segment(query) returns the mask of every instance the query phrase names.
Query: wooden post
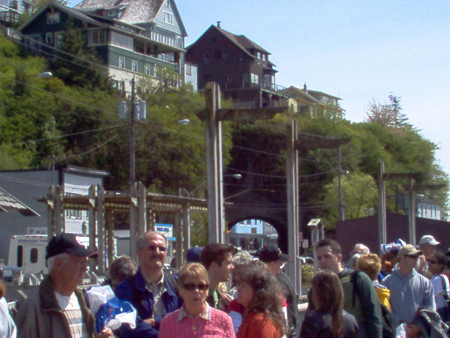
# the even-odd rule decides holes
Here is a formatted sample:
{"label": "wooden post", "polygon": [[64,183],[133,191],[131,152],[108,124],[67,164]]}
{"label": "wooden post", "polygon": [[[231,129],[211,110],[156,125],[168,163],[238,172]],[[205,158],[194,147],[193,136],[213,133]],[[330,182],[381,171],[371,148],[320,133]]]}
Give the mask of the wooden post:
{"label": "wooden post", "polygon": [[175,233],[176,255],[176,265],[177,269],[180,269],[183,264],[183,237],[181,223],[181,215],[180,211],[176,211],[175,214]]}
{"label": "wooden post", "polygon": [[147,227],[147,190],[144,185],[140,182],[138,184],[138,195],[139,193],[138,202],[138,237],[143,235],[146,231]]}
{"label": "wooden post", "polygon": [[[95,242],[96,234],[96,215],[95,211],[96,201],[96,185],[94,184],[89,187],[88,193],[89,201],[88,212],[89,222],[88,226],[89,238],[89,250],[95,250],[96,246],[96,240]],[[90,271],[94,271],[96,267],[94,261],[90,259],[89,265],[90,263]]]}
{"label": "wooden post", "polygon": [[137,258],[136,253],[137,229],[136,229],[137,207],[137,196],[136,185],[131,183],[130,188],[130,210],[129,214],[130,220],[130,257],[136,261]]}
{"label": "wooden post", "polygon": [[184,252],[185,254],[190,247],[191,245],[190,220],[190,211],[189,204],[187,203],[183,203],[182,208],[182,214],[183,232],[182,230],[184,240],[183,245]]}
{"label": "wooden post", "polygon": [[206,131],[207,153],[207,171],[208,193],[208,216],[209,238],[209,243],[220,243],[223,236],[222,232],[224,231],[223,220],[223,205],[222,201],[223,197],[222,186],[222,171],[221,130],[221,123],[217,118],[217,111],[220,107],[220,87],[215,83],[211,82],[207,84],[205,96],[206,100],[206,122],[207,126]]}
{"label": "wooden post", "polygon": [[[386,227],[386,208],[385,187],[384,174],[385,166],[384,161],[380,159],[379,162],[380,166],[378,180],[378,225],[379,235],[378,233],[379,240],[379,244],[378,248],[381,250],[381,244],[387,244]],[[380,255],[383,254],[380,250]]]}
{"label": "wooden post", "polygon": [[106,272],[105,245],[106,240],[105,231],[105,218],[104,195],[104,191],[103,186],[97,183],[97,209],[96,211],[97,217],[98,251],[98,271],[100,275],[104,275]]}
{"label": "wooden post", "polygon": [[61,234],[63,232],[64,228],[63,221],[64,221],[62,205],[62,194],[61,187],[58,185],[54,185],[55,189],[54,200],[55,201],[54,205],[55,217],[54,215],[55,225],[55,235]]}
{"label": "wooden post", "polygon": [[415,220],[416,216],[415,199],[415,188],[414,190],[415,183],[415,179],[410,177],[409,182],[409,211],[408,215],[409,225],[409,243],[413,245],[417,244],[416,243],[416,224]]}
{"label": "wooden post", "polygon": [[298,238],[299,228],[299,216],[298,193],[298,154],[295,148],[295,142],[297,138],[297,124],[295,119],[292,119],[291,123],[288,127],[287,138],[287,162],[286,166],[287,170],[287,193],[288,215],[288,239],[289,263],[287,267],[288,274],[297,292],[301,295],[301,271],[298,256],[298,252],[299,242]]}

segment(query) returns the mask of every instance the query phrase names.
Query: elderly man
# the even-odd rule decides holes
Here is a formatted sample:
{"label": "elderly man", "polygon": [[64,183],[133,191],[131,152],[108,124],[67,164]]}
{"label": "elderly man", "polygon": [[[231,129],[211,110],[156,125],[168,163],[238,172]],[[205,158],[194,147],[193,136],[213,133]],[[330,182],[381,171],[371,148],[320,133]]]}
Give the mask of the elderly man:
{"label": "elderly man", "polygon": [[[398,265],[394,269],[392,273],[383,280],[383,284],[390,290],[390,302],[392,310],[392,316],[394,321],[394,325],[397,326],[403,323],[411,324],[415,318],[418,308],[429,308],[436,310],[432,284],[429,280],[415,271],[415,269],[419,256],[423,253],[412,245],[408,244],[400,248],[397,255],[399,259]],[[417,325],[414,329],[412,325],[408,325],[407,330],[407,334],[412,337],[416,333]]]}
{"label": "elderly man", "polygon": [[87,269],[88,257],[94,257],[96,253],[85,248],[78,240],[76,235],[63,233],[52,238],[46,248],[46,257],[49,274],[41,283],[38,291],[30,295],[20,307],[16,320],[19,338],[52,338],[67,337],[76,338],[95,337],[100,338],[113,337],[112,332],[108,329],[103,330],[100,334],[94,336],[94,319],[86,304],[83,294],[77,286],[82,283]]}
{"label": "elderly man", "polygon": [[181,307],[181,302],[176,291],[176,287],[177,283],[172,275],[163,271],[163,267],[167,257],[167,242],[164,236],[156,232],[150,231],[139,238],[137,242],[137,254],[140,265],[136,274],[128,277],[120,284],[116,287],[115,292],[117,298],[128,301],[134,306],[137,311],[140,318],[137,320],[136,329],[131,329],[128,325],[120,329],[120,336],[127,337],[139,337],[154,338],[158,337],[160,322],[165,315],[174,311]]}
{"label": "elderly man", "polygon": [[431,235],[426,235],[422,236],[419,242],[420,250],[424,253],[425,257],[427,260],[432,256],[440,242],[436,241],[434,237]]}

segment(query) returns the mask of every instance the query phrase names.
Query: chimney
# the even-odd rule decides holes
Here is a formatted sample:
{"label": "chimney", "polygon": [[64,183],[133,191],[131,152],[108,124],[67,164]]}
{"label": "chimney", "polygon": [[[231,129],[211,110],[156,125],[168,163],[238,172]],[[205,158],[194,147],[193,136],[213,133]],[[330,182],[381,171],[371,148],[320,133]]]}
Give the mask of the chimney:
{"label": "chimney", "polygon": [[220,28],[221,28],[221,21],[217,21],[217,27]]}
{"label": "chimney", "polygon": [[307,85],[306,82],[304,84],[303,91],[306,93],[308,93]]}

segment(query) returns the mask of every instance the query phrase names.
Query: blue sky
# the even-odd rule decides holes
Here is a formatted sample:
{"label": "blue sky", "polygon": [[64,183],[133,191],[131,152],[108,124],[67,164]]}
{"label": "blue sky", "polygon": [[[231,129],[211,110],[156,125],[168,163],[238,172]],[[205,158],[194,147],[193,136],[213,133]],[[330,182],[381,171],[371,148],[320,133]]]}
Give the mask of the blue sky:
{"label": "blue sky", "polygon": [[175,0],[188,33],[186,45],[193,43],[210,25],[220,21],[222,28],[238,35],[242,34],[253,40],[271,53],[271,61],[277,65],[277,83],[287,87],[291,85],[302,87],[305,81],[310,89],[322,91],[342,98],[341,105],[346,111],[346,119],[358,122],[365,118],[365,109],[371,100],[387,101],[390,94],[401,97],[402,105],[413,126],[421,130],[422,135],[439,146],[441,150],[437,151],[437,160],[446,172],[450,174],[450,133],[447,115],[450,108],[450,42],[448,36],[450,29],[450,2],[441,0],[432,1],[408,0],[385,1],[301,0]]}

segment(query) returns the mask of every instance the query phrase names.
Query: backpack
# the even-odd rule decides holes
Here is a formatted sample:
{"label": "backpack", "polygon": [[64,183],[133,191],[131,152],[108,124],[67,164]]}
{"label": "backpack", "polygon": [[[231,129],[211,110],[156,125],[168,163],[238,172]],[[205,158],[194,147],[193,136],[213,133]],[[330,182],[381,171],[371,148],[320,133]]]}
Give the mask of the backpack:
{"label": "backpack", "polygon": [[[382,338],[395,338],[396,330],[394,326],[392,316],[389,310],[385,305],[380,303],[381,310],[382,324]],[[353,290],[352,301],[354,306],[355,300],[355,294],[359,294],[357,286],[357,276],[360,271],[353,271],[351,275],[350,280],[353,286]]]}

